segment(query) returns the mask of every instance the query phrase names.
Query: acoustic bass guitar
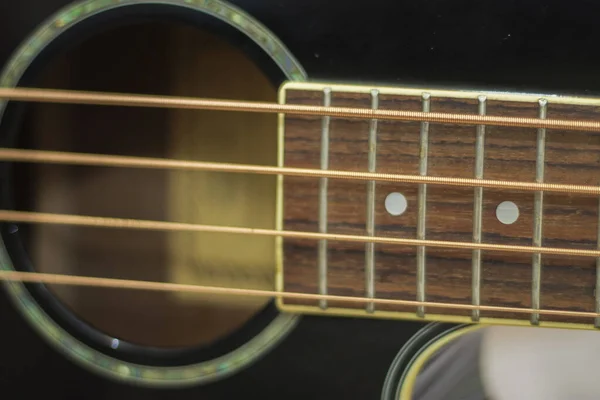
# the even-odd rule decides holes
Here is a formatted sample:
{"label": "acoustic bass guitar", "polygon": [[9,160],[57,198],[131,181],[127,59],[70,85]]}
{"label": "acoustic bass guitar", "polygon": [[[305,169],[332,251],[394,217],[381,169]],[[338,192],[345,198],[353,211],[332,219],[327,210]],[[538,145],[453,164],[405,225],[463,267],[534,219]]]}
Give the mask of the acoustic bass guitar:
{"label": "acoustic bass guitar", "polygon": [[5,289],[0,304],[1,386],[24,398],[42,392],[63,398],[218,399],[251,396],[267,399],[412,399],[420,374],[437,353],[457,340],[490,325],[595,330],[600,324],[599,233],[600,109],[596,18],[600,5],[587,1],[331,1],[231,0],[22,0],[0,4],[0,278]]}

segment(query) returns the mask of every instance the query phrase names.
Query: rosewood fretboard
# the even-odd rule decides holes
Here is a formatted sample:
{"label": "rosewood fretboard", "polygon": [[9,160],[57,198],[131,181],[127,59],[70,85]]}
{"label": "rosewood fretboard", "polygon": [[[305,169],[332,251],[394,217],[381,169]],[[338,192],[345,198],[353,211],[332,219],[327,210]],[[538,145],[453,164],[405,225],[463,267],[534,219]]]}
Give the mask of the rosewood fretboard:
{"label": "rosewood fretboard", "polygon": [[[530,192],[511,190],[297,177],[283,177],[283,230],[468,242],[587,249],[598,249],[598,198],[590,195]],[[490,251],[462,250],[381,244],[370,244],[285,238],[283,242],[282,290],[295,292],[469,304],[596,312],[597,260],[593,257],[557,256]],[[600,133],[489,126],[482,127],[413,122],[381,121],[288,115],[282,121],[284,166],[323,169],[570,184],[597,185],[600,171]],[[594,120],[600,115],[600,100],[494,93],[383,88],[291,83],[282,88],[280,98],[282,103],[510,116]],[[443,320],[542,324],[567,322],[593,326],[594,319],[541,315],[380,305],[370,305],[285,299],[280,302],[283,310],[299,312]],[[519,209],[518,219],[512,225],[500,222],[496,207],[505,200],[514,203]],[[386,197],[391,193],[401,193],[407,201],[406,210],[399,215],[393,215],[385,208]]]}

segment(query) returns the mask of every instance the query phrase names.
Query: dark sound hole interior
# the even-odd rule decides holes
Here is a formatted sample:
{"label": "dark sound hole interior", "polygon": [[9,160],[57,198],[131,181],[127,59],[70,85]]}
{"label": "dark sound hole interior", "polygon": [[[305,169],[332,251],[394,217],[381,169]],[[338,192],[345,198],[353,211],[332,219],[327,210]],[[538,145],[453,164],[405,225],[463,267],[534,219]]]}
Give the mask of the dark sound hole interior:
{"label": "dark sound hole interior", "polygon": [[[17,164],[16,169],[17,210],[251,227],[275,228],[275,177],[215,173],[72,166]],[[95,37],[55,59],[44,68],[38,86],[50,88],[276,101],[276,89],[246,55],[219,37],[189,27],[166,24],[146,24],[117,29]],[[20,137],[20,146],[35,149],[270,165],[276,165],[276,116],[263,114],[80,105],[31,104]],[[218,234],[153,232],[132,230],[43,225],[28,226],[27,251],[36,270],[43,272],[273,290],[275,247],[274,238]],[[109,335],[137,344],[170,347],[208,344],[238,329],[264,306],[269,299],[56,286],[51,291],[80,318]]]}

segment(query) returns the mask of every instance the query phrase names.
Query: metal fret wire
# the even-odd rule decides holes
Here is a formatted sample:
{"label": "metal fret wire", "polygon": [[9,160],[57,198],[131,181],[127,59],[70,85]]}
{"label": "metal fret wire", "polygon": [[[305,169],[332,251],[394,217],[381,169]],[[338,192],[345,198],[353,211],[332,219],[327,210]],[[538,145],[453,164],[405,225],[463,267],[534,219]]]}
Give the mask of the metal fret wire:
{"label": "metal fret wire", "polygon": [[[426,250],[425,246],[417,246],[417,301],[424,302],[426,297]],[[427,194],[427,188],[426,184],[420,184],[418,188],[418,205],[417,228],[417,239],[421,240],[425,239],[426,231],[426,216]],[[422,122],[420,128],[419,170],[419,174],[422,176],[427,176],[428,160],[429,128],[429,122]],[[422,108],[423,112],[430,112],[430,94],[425,92],[422,96]],[[417,314],[420,318],[425,316],[425,308],[421,306],[417,308]]]}
{"label": "metal fret wire", "polygon": [[[328,245],[326,239],[321,239],[318,244],[318,281],[319,293],[326,296],[328,288],[327,280],[328,276]],[[327,233],[328,225],[328,177],[321,177],[319,183],[319,233]],[[321,170],[329,170],[329,140],[330,116],[323,116],[322,120],[320,164]],[[329,107],[331,103],[331,91],[328,87],[323,90],[323,102],[324,106]],[[323,310],[327,308],[327,301],[323,299],[319,301],[319,307]]]}
{"label": "metal fret wire", "polygon": [[[483,203],[483,187],[474,187],[473,233],[473,243],[481,243],[482,239],[482,225]],[[475,179],[483,179],[484,168],[485,136],[485,125],[477,125],[476,130],[475,159],[474,175]],[[480,305],[481,271],[481,249],[475,249],[472,253],[472,304],[477,306]],[[478,111],[479,115],[486,115],[486,110],[487,98],[484,96],[478,96]],[[472,320],[475,321],[479,320],[479,310],[475,309],[472,313]]]}
{"label": "metal fret wire", "polygon": [[[541,190],[534,193],[534,211],[533,246],[542,247],[543,229],[543,199],[544,194]],[[541,285],[541,279],[542,257],[540,253],[534,253],[532,256],[532,309],[540,309]],[[536,182],[540,183],[544,181],[545,167],[546,128],[538,128],[537,133],[536,158]],[[547,99],[539,99],[539,119],[547,119]],[[531,323],[535,325],[539,325],[539,314],[533,313],[531,316]]]}
{"label": "metal fret wire", "polygon": [[[366,297],[371,298],[375,298],[375,258],[374,243],[371,242],[366,244],[365,253],[365,287]],[[376,183],[373,179],[367,182],[367,192],[366,229],[367,235],[373,237],[375,234],[375,197]],[[377,140],[378,124],[376,119],[371,119],[369,127],[368,158],[368,171],[372,173],[376,171],[377,149]],[[373,109],[379,108],[379,92],[375,89],[371,91],[371,105]],[[367,303],[366,308],[367,312],[372,313],[375,309],[375,303]]]}

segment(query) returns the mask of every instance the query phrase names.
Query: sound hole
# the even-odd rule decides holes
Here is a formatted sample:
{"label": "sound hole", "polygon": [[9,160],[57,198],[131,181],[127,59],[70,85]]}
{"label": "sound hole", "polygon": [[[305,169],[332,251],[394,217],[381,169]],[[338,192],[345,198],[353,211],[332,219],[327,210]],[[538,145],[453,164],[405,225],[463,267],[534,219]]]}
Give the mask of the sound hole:
{"label": "sound hole", "polygon": [[[215,173],[92,167],[20,164],[16,166],[17,209],[44,212],[251,227],[275,228],[275,177]],[[206,32],[182,26],[166,24],[142,24],[109,31],[84,42],[55,59],[44,68],[39,86],[51,88],[276,101],[276,90],[253,62],[232,45]],[[46,104],[36,104],[28,109],[24,128],[20,133],[21,147],[49,150],[269,165],[275,165],[277,156],[276,116],[263,114]],[[275,239],[222,234],[174,233],[46,225],[27,227],[27,251],[36,270],[42,272],[260,289],[274,289]],[[207,345],[241,327],[266,304],[267,299],[150,292],[82,287],[50,286],[50,290],[81,319],[116,339],[113,347],[123,340],[142,345],[169,347]]]}

